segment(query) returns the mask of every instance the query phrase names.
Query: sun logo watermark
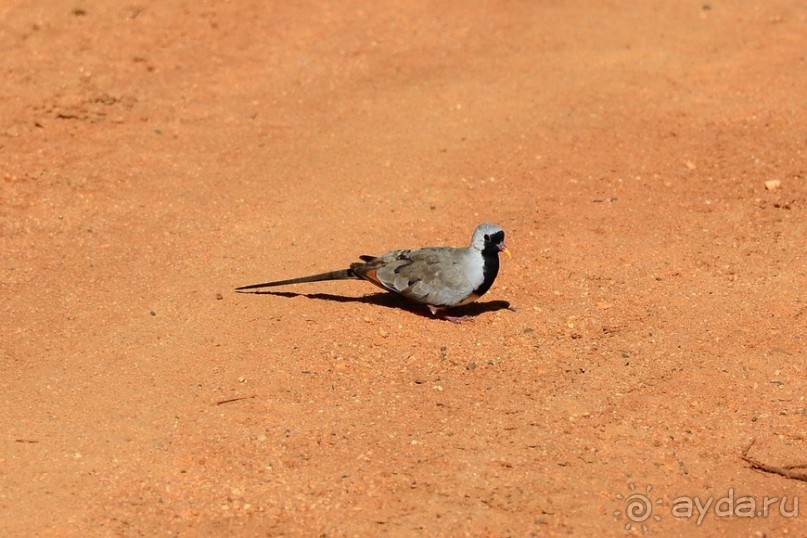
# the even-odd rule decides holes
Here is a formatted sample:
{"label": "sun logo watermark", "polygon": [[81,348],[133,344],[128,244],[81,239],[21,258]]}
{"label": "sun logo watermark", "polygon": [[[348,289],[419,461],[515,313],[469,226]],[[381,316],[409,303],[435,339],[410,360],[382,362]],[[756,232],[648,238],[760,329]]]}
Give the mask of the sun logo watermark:
{"label": "sun logo watermark", "polygon": [[[673,499],[670,514],[673,518],[691,520],[699,527],[710,513],[718,520],[730,518],[765,518],[777,513],[782,518],[797,518],[799,514],[799,497],[777,496],[756,497],[744,495],[736,495],[733,487],[729,487],[726,495],[717,497],[678,496]],[[661,498],[651,499],[652,485],[647,485],[644,491],[638,491],[634,483],[630,483],[628,495],[617,494],[616,498],[624,503],[624,509],[614,511],[615,518],[625,517],[627,521],[623,528],[630,532],[634,527],[647,533],[650,523],[661,521],[661,516],[654,512],[657,505],[664,504]]]}
{"label": "sun logo watermark", "polygon": [[680,496],[672,500],[671,513],[673,517],[684,519],[694,519],[698,527],[702,524],[706,515],[711,513],[717,518],[765,518],[772,514],[778,512],[779,516],[786,518],[796,518],[799,514],[799,497],[791,497],[788,503],[788,497],[765,496],[760,498],[749,496],[735,496],[734,488],[729,488],[726,495],[718,498],[711,496],[704,499],[698,497]]}
{"label": "sun logo watermark", "polygon": [[629,488],[630,492],[626,497],[621,494],[617,494],[616,498],[624,502],[624,510],[615,510],[614,515],[619,518],[624,514],[628,520],[624,527],[625,531],[630,531],[635,523],[643,532],[647,532],[649,527],[647,523],[651,520],[656,521],[660,521],[662,517],[653,513],[655,505],[659,505],[663,502],[661,498],[651,500],[650,496],[652,489],[652,485],[647,485],[644,493],[640,492],[636,492],[636,487],[634,483],[630,483]]}

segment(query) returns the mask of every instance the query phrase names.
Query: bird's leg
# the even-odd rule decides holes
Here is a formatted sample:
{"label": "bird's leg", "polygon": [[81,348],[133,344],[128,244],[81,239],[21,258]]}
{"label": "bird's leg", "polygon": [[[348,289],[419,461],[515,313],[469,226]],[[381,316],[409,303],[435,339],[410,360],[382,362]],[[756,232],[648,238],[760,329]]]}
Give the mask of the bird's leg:
{"label": "bird's leg", "polygon": [[445,314],[443,308],[435,307],[431,305],[427,305],[432,315],[437,318],[452,322],[458,324],[466,320],[471,319],[471,316],[453,316]]}
{"label": "bird's leg", "polygon": [[452,316],[444,314],[443,313],[440,317],[445,320],[449,321],[453,323],[458,324],[468,320],[472,319],[472,316]]}

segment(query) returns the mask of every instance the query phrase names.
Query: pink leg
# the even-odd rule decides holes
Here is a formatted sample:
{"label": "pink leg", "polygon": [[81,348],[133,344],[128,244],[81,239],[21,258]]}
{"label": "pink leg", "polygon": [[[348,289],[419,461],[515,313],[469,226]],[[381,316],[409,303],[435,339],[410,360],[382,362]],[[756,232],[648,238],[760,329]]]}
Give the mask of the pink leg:
{"label": "pink leg", "polygon": [[431,313],[434,317],[452,322],[458,324],[466,320],[471,319],[471,316],[452,316],[444,313],[444,309],[435,307],[429,305],[428,307]]}
{"label": "pink leg", "polygon": [[452,316],[444,314],[443,313],[440,317],[445,320],[449,321],[456,324],[462,323],[464,321],[472,319],[472,316]]}

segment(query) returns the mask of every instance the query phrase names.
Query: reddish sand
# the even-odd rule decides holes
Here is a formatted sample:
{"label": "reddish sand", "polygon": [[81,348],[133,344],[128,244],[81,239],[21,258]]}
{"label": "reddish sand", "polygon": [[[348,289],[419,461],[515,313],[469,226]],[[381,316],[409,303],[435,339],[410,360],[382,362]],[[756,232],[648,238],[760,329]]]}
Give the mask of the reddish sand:
{"label": "reddish sand", "polygon": [[[0,533],[5,536],[165,535],[438,536],[620,535],[647,531],[661,535],[807,536],[807,482],[753,469],[741,454],[775,467],[807,465],[807,13],[801,0],[601,2],[509,1],[472,2],[42,1],[5,0],[0,7],[0,249],[1,374]],[[397,248],[467,243],[477,222],[501,224],[512,252],[491,291],[468,312],[475,318],[459,325],[428,318],[363,282],[319,283],[280,290],[304,295],[239,295],[232,290],[239,285],[342,268],[359,256]],[[734,496],[789,498],[754,517],[721,517],[713,506],[700,522],[672,513],[678,497],[715,501]],[[624,514],[632,492],[658,501],[645,521]],[[787,517],[798,496],[803,514]]]}

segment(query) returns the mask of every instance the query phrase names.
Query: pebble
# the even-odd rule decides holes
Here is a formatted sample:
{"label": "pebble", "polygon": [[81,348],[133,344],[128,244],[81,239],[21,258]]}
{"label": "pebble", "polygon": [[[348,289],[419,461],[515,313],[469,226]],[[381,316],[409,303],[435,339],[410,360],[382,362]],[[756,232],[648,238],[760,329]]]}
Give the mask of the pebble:
{"label": "pebble", "polygon": [[777,179],[778,180],[768,180],[764,182],[764,183],[766,190],[771,191],[778,190],[781,186],[781,181]]}

